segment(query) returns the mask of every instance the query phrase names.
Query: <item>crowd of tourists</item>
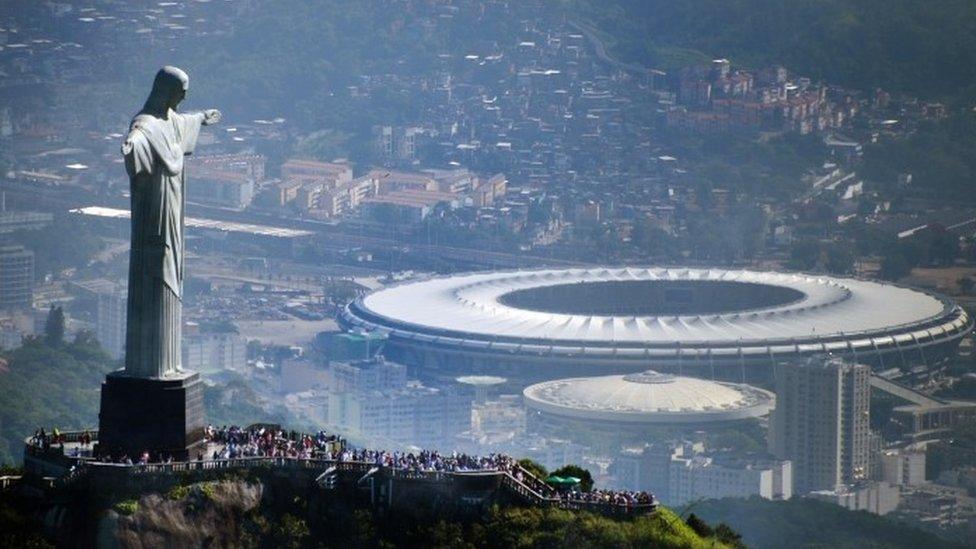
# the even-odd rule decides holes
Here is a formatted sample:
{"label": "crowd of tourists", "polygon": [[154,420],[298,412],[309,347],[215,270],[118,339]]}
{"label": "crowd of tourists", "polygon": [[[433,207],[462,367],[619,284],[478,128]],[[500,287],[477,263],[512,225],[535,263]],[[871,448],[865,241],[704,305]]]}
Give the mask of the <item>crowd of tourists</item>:
{"label": "crowd of tourists", "polygon": [[[218,428],[211,425],[205,431],[206,439],[212,448],[211,459],[232,459],[250,457],[266,457],[308,459],[323,457],[341,440],[337,435],[327,433],[323,431],[313,434],[286,431],[270,426],[253,426],[247,429],[235,426],[225,426]],[[204,456],[201,452],[197,457],[202,460]]]}
{"label": "crowd of tourists", "polygon": [[[233,426],[216,427],[211,425],[204,429],[208,452],[199,451],[195,457],[196,461],[265,457],[292,459],[319,459],[340,462],[362,463],[418,474],[432,473],[505,472],[541,497],[569,504],[613,505],[630,507],[654,504],[654,498],[648,492],[599,490],[581,491],[576,487],[568,489],[558,489],[526,470],[510,455],[493,453],[483,457],[455,452],[447,454],[431,450],[421,450],[413,452],[348,448],[339,436],[322,431],[312,434],[284,430],[272,425],[243,427]],[[131,465],[142,465],[173,462],[170,455],[153,456],[148,452],[143,452],[134,459],[126,454],[99,457],[99,461]],[[47,450],[53,445],[64,445],[65,437],[56,429],[50,434],[40,428],[29,440],[30,445]],[[87,430],[76,439],[80,447],[91,448],[93,438]]]}
{"label": "crowd of tourists", "polygon": [[562,501],[604,505],[613,505],[630,507],[644,505],[650,505],[654,503],[653,495],[644,491],[623,491],[601,490],[592,490],[587,492],[576,490],[571,490],[560,493],[559,497]]}
{"label": "crowd of tourists", "polygon": [[[54,446],[63,446],[66,441],[65,435],[56,427],[49,433],[43,428],[37,429],[28,442],[31,446],[46,450]],[[78,436],[76,440],[81,447],[86,448],[90,448],[93,441],[93,437],[90,432],[86,430]]]}
{"label": "crowd of tourists", "polygon": [[361,449],[345,449],[329,457],[338,461],[363,462],[396,469],[420,472],[445,472],[510,471],[515,463],[511,457],[501,454],[492,454],[480,457],[461,453],[442,454],[436,451],[424,450],[417,452],[407,452]]}

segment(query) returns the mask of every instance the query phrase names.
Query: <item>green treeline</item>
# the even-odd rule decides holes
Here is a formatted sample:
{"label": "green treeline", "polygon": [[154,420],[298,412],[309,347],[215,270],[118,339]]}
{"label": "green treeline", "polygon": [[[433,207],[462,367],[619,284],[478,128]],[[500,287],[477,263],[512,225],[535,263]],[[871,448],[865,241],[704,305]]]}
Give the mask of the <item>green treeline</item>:
{"label": "green treeline", "polygon": [[[0,353],[7,366],[0,368],[0,466],[21,463],[24,440],[42,427],[49,433],[55,428],[64,431],[97,428],[101,384],[107,373],[121,366],[104,352],[92,333],[82,332],[70,341],[64,341],[63,314],[59,308],[52,308],[46,323],[49,329],[42,336],[25,338],[22,347]],[[218,425],[231,424],[246,425],[259,422],[292,424],[286,410],[279,405],[266,410],[263,400],[239,377],[231,377],[219,385],[207,385],[204,389],[204,403],[208,421]]]}
{"label": "green treeline", "polygon": [[91,333],[83,332],[68,344],[52,338],[27,338],[20,348],[2,353],[4,360],[8,361],[6,371],[0,371],[0,464],[20,463],[24,440],[41,427],[49,432],[56,427],[62,431],[88,428],[97,425],[100,386],[104,377],[112,368],[113,362],[103,351]]}
{"label": "green treeline", "polygon": [[970,203],[974,201],[973,182],[976,178],[976,120],[976,113],[969,111],[952,116],[941,122],[928,122],[921,124],[917,130],[905,139],[865,145],[864,164],[861,173],[870,180],[891,186],[897,182],[899,174],[911,174],[913,179],[910,188],[905,190],[906,194],[932,199],[955,197]]}
{"label": "green treeline", "polygon": [[755,497],[747,499],[733,499],[711,500],[689,505],[695,514],[711,524],[725,523],[743,535],[743,542],[749,547],[758,549],[787,547],[880,548],[958,547],[919,529],[864,511],[853,512],[834,504],[796,497],[788,501],[770,501]]}

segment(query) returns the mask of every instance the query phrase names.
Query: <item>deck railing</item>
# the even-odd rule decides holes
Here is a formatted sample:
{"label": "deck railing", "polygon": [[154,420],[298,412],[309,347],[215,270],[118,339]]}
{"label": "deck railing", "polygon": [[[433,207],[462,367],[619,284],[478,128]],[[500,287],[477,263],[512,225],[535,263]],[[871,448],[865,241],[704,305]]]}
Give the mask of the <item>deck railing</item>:
{"label": "deck railing", "polygon": [[[165,475],[188,472],[209,472],[261,468],[308,470],[319,472],[331,469],[336,473],[351,473],[363,475],[378,467],[384,477],[405,480],[421,480],[433,482],[451,482],[465,477],[478,476],[499,476],[501,486],[510,491],[529,504],[575,510],[587,510],[605,513],[628,513],[653,511],[657,507],[657,503],[621,504],[607,502],[564,499],[556,490],[517,464],[510,470],[441,471],[380,466],[372,462],[340,460],[323,457],[313,458],[269,457],[239,457],[163,463],[129,464],[102,462],[87,458],[74,458],[69,472],[54,480],[53,487],[65,487],[90,473],[125,476]],[[55,457],[66,460],[59,447],[52,446],[47,450],[35,445],[28,444],[28,453],[40,457]],[[19,481],[20,476],[0,477],[0,488],[5,490]],[[83,432],[61,433],[65,442],[80,442]],[[98,432],[88,431],[94,440]]]}
{"label": "deck railing", "polygon": [[0,492],[10,490],[14,488],[21,481],[22,477],[21,475],[7,475],[3,476],[0,476]]}

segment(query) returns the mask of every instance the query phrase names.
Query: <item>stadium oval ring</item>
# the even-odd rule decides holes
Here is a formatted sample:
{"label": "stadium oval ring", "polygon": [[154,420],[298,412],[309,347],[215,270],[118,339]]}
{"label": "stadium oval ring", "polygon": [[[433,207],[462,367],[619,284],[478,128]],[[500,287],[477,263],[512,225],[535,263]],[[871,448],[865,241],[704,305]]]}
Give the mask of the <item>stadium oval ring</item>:
{"label": "stadium oval ring", "polygon": [[[391,286],[355,300],[340,314],[339,323],[346,330],[380,331],[388,336],[386,355],[428,373],[450,375],[487,374],[535,380],[581,375],[617,374],[647,370],[686,371],[711,368],[712,377],[742,380],[753,377],[745,372],[810,353],[840,355],[881,368],[931,365],[948,355],[973,328],[973,320],[964,309],[945,297],[893,284],[812,274],[704,268],[604,267],[475,273],[432,278]],[[727,366],[737,366],[742,372],[729,375]]]}

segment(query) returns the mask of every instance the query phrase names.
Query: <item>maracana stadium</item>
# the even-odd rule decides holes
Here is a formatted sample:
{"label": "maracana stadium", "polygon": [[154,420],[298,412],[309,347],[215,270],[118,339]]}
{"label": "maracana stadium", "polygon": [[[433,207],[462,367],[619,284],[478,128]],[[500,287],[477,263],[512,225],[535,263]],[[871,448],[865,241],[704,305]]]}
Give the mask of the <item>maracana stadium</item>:
{"label": "maracana stadium", "polygon": [[811,274],[701,268],[646,268],[626,267],[493,272],[437,277],[388,287],[351,302],[340,317],[340,324],[347,330],[377,331],[388,335],[385,354],[428,378],[472,374],[500,375],[521,383],[570,377],[624,374],[651,370],[742,382],[767,379],[773,363],[812,354],[839,354],[882,368],[935,364],[943,359],[974,326],[963,308],[943,297],[892,284]]}

